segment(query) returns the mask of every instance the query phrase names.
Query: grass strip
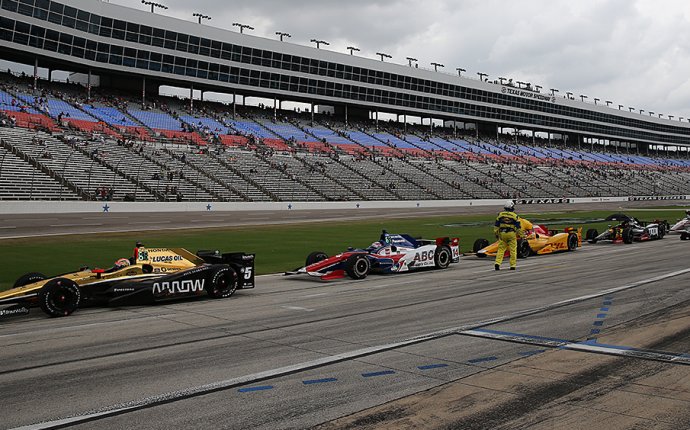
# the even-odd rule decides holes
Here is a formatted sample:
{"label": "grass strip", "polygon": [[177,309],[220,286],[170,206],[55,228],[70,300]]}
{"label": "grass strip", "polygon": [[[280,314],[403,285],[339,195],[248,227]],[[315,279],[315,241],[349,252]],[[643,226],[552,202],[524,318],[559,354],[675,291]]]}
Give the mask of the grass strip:
{"label": "grass strip", "polygon": [[[323,251],[330,255],[344,251],[350,246],[360,248],[366,247],[379,238],[382,228],[391,233],[406,233],[416,237],[433,238],[445,236],[460,237],[461,252],[470,251],[475,240],[482,237],[493,241],[492,226],[496,215],[457,215],[398,219],[382,217],[374,220],[339,222],[315,222],[285,225],[265,225],[187,230],[65,235],[40,238],[12,239],[0,240],[0,260],[4,263],[0,274],[0,291],[9,288],[19,276],[29,272],[40,272],[50,276],[73,271],[83,266],[109,268],[116,259],[130,256],[136,241],[140,239],[147,247],[184,247],[194,252],[201,249],[220,250],[224,252],[242,251],[256,254],[256,274],[283,272],[303,265],[305,257],[312,251]],[[572,211],[520,215],[536,223],[547,222],[551,229],[583,225],[583,234],[589,228],[597,228],[601,232],[609,222],[598,221],[609,215],[611,211]],[[671,223],[684,215],[683,209],[661,210],[629,211],[624,212],[643,220],[666,219]],[[559,226],[559,220],[567,220]]]}

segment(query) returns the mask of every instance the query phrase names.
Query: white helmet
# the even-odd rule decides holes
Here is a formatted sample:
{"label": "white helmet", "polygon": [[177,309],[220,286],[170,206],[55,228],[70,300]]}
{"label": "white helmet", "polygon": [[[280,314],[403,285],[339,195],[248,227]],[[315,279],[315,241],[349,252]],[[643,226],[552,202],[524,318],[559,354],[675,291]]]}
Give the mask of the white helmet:
{"label": "white helmet", "polygon": [[513,200],[507,200],[504,205],[504,209],[508,211],[513,211],[514,209],[515,204]]}

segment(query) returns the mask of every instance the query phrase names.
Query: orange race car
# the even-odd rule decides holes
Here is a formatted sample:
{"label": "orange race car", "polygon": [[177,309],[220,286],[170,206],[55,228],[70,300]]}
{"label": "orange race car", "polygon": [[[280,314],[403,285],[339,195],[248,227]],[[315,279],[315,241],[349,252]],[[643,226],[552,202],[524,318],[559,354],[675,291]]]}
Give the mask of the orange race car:
{"label": "orange race car", "polygon": [[[518,258],[525,258],[531,255],[540,255],[563,251],[573,251],[582,244],[582,228],[567,227],[561,232],[557,230],[549,230],[545,225],[533,225],[530,221],[520,218],[521,228],[524,233],[524,238],[518,240]],[[478,257],[484,257],[488,256],[495,257],[498,249],[498,241],[491,244],[485,239],[478,239],[474,242],[473,251]]]}

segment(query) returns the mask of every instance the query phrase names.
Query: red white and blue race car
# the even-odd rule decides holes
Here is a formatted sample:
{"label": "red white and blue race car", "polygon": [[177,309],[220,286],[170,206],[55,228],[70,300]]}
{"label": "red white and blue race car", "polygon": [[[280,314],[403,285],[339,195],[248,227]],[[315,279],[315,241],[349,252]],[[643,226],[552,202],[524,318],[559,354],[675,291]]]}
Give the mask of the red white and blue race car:
{"label": "red white and blue race car", "polygon": [[428,268],[446,269],[451,263],[459,263],[459,239],[444,237],[433,240],[417,239],[405,234],[389,234],[384,230],[378,240],[365,249],[350,249],[332,257],[320,251],[313,252],[307,257],[305,266],[285,273],[285,275],[305,274],[327,280],[344,278],[346,275],[355,280],[364,279],[370,272],[383,273],[396,273]]}

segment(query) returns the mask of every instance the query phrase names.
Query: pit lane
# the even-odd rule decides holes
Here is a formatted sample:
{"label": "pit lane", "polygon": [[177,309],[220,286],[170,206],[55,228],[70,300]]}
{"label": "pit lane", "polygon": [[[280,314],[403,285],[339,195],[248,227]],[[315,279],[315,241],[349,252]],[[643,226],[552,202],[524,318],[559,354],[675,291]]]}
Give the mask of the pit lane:
{"label": "pit lane", "polygon": [[[468,428],[511,428],[577,422],[580,427],[605,416],[610,422],[654,428],[687,428],[690,421],[690,366],[648,357],[610,356],[597,353],[456,333],[480,326],[484,330],[585,344],[591,337],[605,345],[651,349],[653,353],[687,354],[690,349],[690,281],[688,244],[670,236],[661,241],[624,245],[598,244],[581,248],[574,253],[530,258],[520,261],[518,272],[495,272],[490,261],[467,257],[447,270],[326,283],[302,278],[286,279],[276,275],[258,277],[256,291],[241,291],[229,300],[182,302],[163,306],[80,310],[68,318],[48,319],[37,312],[28,317],[4,322],[0,334],[0,379],[6,412],[1,427],[12,428],[50,422],[41,428],[72,424],[76,428],[287,428],[370,426],[396,428],[421,425],[417,420],[431,413],[428,427],[451,425]],[[544,420],[550,410],[562,421]],[[112,412],[101,415],[85,416],[104,408]],[[73,415],[75,421],[55,422]]]}

